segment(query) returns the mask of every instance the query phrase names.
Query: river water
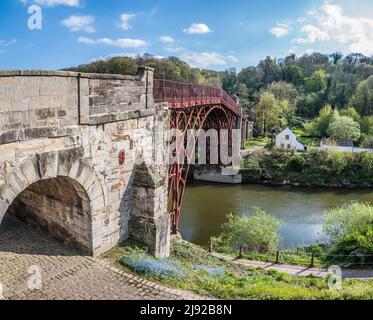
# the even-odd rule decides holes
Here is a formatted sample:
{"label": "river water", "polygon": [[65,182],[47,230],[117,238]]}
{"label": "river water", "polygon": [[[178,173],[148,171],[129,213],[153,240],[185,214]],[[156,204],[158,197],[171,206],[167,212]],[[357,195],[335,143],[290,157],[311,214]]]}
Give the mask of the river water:
{"label": "river water", "polygon": [[359,201],[373,203],[373,189],[358,190],[290,187],[277,187],[257,185],[225,185],[190,182],[187,188],[183,204],[181,220],[181,232],[184,239],[200,245],[206,245],[211,237],[219,234],[222,225],[226,220],[226,214],[233,213],[239,215],[249,215],[252,211],[252,207],[259,207],[280,218],[284,222],[281,230],[282,248],[294,248],[323,242],[322,225],[323,217],[326,211],[352,201]]}

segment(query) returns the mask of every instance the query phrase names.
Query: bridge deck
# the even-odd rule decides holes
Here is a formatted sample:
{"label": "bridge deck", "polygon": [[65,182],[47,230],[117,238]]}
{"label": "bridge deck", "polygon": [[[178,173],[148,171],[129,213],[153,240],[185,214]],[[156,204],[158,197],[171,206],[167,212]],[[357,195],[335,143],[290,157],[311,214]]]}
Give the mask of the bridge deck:
{"label": "bridge deck", "polygon": [[156,103],[165,102],[169,103],[169,108],[187,108],[206,105],[213,105],[220,104],[231,110],[235,114],[240,116],[241,112],[234,99],[221,88],[217,87],[178,82],[160,79],[156,79],[154,82],[154,98]]}

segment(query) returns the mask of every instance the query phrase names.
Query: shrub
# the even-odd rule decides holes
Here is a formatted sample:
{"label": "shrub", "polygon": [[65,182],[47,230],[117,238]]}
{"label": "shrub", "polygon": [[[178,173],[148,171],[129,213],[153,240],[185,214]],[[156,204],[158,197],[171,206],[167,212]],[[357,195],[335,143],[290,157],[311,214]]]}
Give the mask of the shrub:
{"label": "shrub", "polygon": [[177,262],[169,260],[157,260],[146,256],[130,255],[120,260],[121,264],[128,267],[135,272],[147,276],[154,277],[164,279],[168,279],[183,278],[187,275],[187,271]]}
{"label": "shrub", "polygon": [[373,253],[373,206],[366,203],[353,202],[353,203],[332,210],[325,216],[323,229],[325,234],[328,236],[335,248],[335,252],[339,254],[349,254],[352,252],[357,250],[363,253]]}
{"label": "shrub", "polygon": [[373,136],[368,136],[368,138],[367,136],[362,144],[363,149],[364,148],[368,148],[369,149],[373,148]]}
{"label": "shrub", "polygon": [[347,167],[348,163],[348,155],[344,154],[346,153],[339,152],[335,152],[330,155],[331,160],[332,168],[337,174],[339,174]]}
{"label": "shrub", "polygon": [[195,268],[193,269],[205,272],[211,276],[214,277],[219,277],[223,278],[225,275],[225,269],[216,267],[211,267],[204,265],[198,265],[193,267]]}
{"label": "shrub", "polygon": [[331,122],[327,132],[332,138],[341,139],[350,139],[355,141],[358,140],[361,134],[360,125],[352,119],[348,117],[340,116],[342,117],[337,118],[335,121]]}
{"label": "shrub", "polygon": [[202,248],[185,241],[179,240],[173,240],[171,243],[171,258],[179,261],[186,262],[198,265],[203,265],[216,266],[221,264],[220,260],[208,254],[208,252]]}
{"label": "shrub", "polygon": [[272,250],[276,250],[280,241],[279,230],[282,224],[279,219],[258,208],[254,208],[253,214],[249,216],[244,216],[238,217],[231,215],[228,216],[228,222],[223,225],[223,232],[221,236],[224,242],[231,246],[237,248],[242,246],[251,251],[260,252],[266,252]]}

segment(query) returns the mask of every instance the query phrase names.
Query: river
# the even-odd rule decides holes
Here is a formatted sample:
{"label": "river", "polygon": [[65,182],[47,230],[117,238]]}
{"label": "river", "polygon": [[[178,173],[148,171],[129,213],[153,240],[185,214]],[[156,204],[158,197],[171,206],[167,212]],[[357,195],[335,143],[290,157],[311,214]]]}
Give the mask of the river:
{"label": "river", "polygon": [[184,239],[200,245],[206,245],[211,237],[219,234],[222,225],[226,220],[226,215],[231,212],[238,215],[249,215],[253,207],[259,207],[280,218],[283,222],[283,227],[281,228],[282,248],[294,248],[323,242],[325,238],[322,233],[322,222],[325,211],[352,201],[373,202],[373,189],[358,190],[314,188],[284,187],[277,187],[257,185],[228,185],[210,184],[195,182],[189,182],[184,199],[181,220],[181,233]]}

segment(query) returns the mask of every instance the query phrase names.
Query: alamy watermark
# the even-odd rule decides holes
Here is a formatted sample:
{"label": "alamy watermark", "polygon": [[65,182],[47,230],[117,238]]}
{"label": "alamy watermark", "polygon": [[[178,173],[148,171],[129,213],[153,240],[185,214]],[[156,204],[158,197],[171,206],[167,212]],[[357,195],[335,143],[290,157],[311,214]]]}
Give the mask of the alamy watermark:
{"label": "alamy watermark", "polygon": [[28,7],[28,11],[27,11],[30,16],[28,19],[27,24],[28,28],[31,30],[40,30],[42,29],[42,25],[43,19],[42,10],[40,6],[38,5],[32,5]]}
{"label": "alamy watermark", "polygon": [[193,129],[183,131],[178,129],[173,129],[166,132],[161,136],[153,138],[150,136],[146,129],[137,129],[132,132],[132,140],[137,141],[134,145],[135,162],[139,163],[143,161],[147,154],[152,152],[154,156],[150,164],[171,166],[176,165],[184,165],[188,164],[193,165],[221,165],[223,175],[237,175],[240,170],[241,159],[240,155],[241,137],[241,129],[235,129],[230,130],[226,129],[193,130]]}
{"label": "alamy watermark", "polygon": [[[32,291],[42,290],[43,286],[42,285],[42,270],[41,266],[33,265],[27,268],[27,272],[29,276],[27,280],[27,288]],[[0,281],[0,300],[4,300],[6,299],[4,295],[5,293],[5,288],[4,284]]]}
{"label": "alamy watermark", "polygon": [[341,267],[336,265],[334,266],[329,267],[328,272],[328,285],[329,289],[334,290],[342,290],[343,286],[343,275],[342,277],[343,272]]}

